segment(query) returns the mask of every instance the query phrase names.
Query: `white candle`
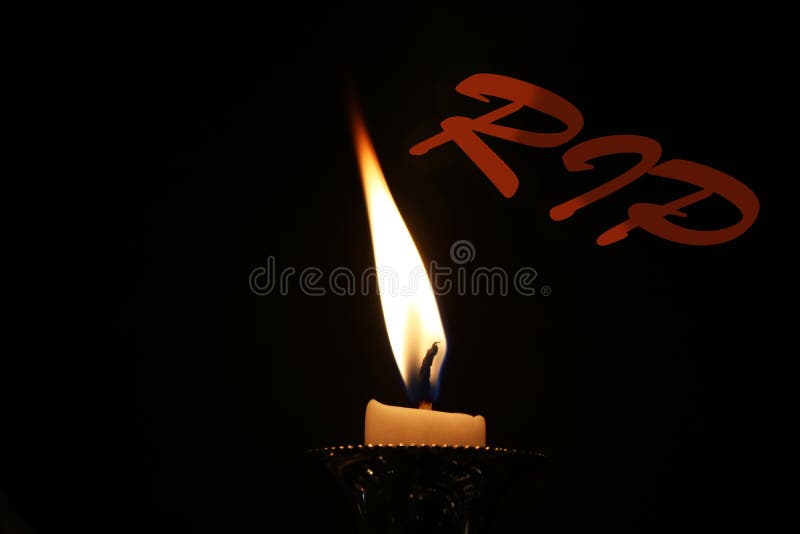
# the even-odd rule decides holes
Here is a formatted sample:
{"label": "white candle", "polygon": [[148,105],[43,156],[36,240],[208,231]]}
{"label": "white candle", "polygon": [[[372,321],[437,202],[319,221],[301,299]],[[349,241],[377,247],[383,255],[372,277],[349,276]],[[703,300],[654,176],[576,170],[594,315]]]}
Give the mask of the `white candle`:
{"label": "white candle", "polygon": [[431,410],[389,406],[372,399],[367,405],[365,419],[365,444],[392,444],[486,446],[485,430],[486,426],[483,416],[475,416],[459,413],[451,413]]}
{"label": "white candle", "polygon": [[[410,397],[426,408],[431,408],[446,350],[446,339],[434,292],[426,273],[425,266],[390,192],[362,118],[354,107],[351,115],[357,154],[370,224],[376,268],[387,276],[377,276],[383,314],[389,340],[398,368],[407,388],[412,390]],[[485,446],[485,419],[481,416],[388,406],[373,399],[368,403],[365,418],[365,442],[369,444],[442,445]]]}

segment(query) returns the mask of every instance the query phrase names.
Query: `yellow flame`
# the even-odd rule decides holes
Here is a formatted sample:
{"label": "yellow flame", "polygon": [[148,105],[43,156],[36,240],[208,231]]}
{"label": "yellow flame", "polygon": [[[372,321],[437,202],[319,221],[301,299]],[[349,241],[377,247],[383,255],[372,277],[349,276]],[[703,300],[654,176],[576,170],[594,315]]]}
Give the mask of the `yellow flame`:
{"label": "yellow flame", "polygon": [[437,391],[439,375],[446,351],[446,340],[434,293],[420,255],[390,192],[363,120],[357,109],[353,105],[352,122],[358,159],[367,206],[383,314],[388,335],[396,363],[407,387],[414,383],[425,355],[434,342],[439,342],[439,350],[433,362],[430,379],[432,393]]}

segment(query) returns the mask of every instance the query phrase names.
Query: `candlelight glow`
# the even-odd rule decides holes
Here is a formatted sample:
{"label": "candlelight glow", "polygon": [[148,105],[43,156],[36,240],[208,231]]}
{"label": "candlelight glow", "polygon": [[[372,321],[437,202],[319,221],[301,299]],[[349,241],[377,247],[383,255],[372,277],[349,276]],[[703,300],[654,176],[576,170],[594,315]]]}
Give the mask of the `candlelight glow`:
{"label": "candlelight glow", "polygon": [[439,342],[439,350],[433,362],[430,375],[431,393],[434,399],[438,391],[439,374],[446,352],[446,341],[440,316],[431,285],[419,253],[390,192],[362,117],[353,105],[352,122],[357,154],[367,206],[383,314],[389,339],[395,360],[405,383],[410,400],[416,405],[418,398],[419,371],[424,356],[434,342]]}

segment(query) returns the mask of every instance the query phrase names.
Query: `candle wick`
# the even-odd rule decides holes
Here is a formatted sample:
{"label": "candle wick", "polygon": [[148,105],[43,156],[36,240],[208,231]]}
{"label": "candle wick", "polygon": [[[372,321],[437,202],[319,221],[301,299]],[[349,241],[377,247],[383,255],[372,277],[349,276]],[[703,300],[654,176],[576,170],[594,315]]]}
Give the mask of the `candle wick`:
{"label": "candle wick", "polygon": [[434,358],[438,352],[438,341],[435,341],[425,355],[422,362],[419,373],[420,381],[420,397],[419,408],[431,410],[432,408],[432,390],[430,380],[431,369]]}

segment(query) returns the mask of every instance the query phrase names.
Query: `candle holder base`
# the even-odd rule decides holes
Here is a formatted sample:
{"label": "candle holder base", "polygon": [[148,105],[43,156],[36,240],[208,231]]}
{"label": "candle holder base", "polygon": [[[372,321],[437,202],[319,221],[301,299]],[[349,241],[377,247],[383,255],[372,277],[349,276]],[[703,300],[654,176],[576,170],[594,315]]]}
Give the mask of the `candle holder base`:
{"label": "candle holder base", "polygon": [[353,499],[365,531],[396,534],[419,534],[423,533],[460,534],[483,532],[491,520],[496,502],[514,479],[531,471],[545,460],[544,456],[534,452],[485,447],[378,445],[351,445],[310,450],[308,454],[311,458],[322,463],[336,478]]}

